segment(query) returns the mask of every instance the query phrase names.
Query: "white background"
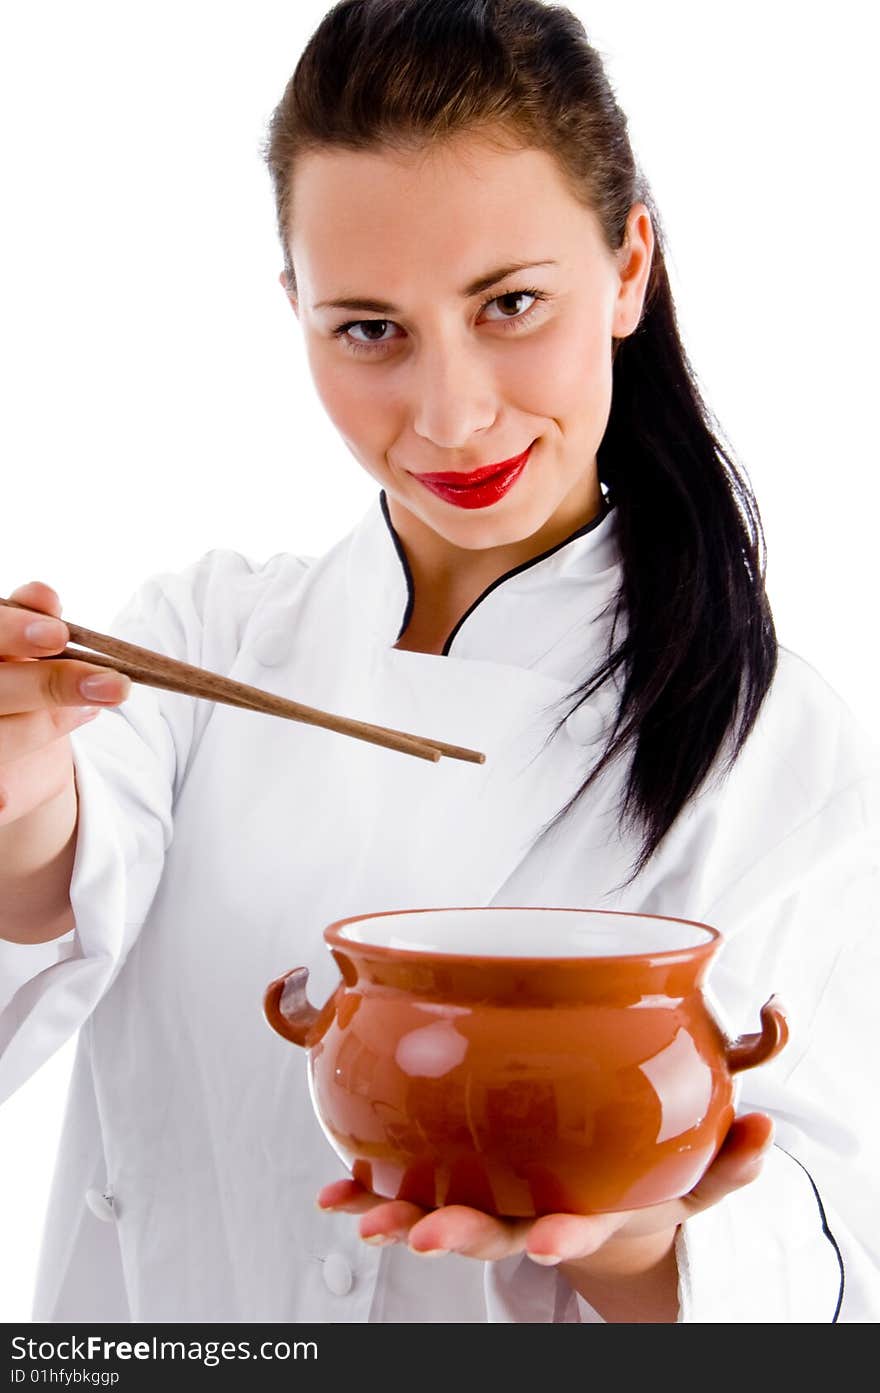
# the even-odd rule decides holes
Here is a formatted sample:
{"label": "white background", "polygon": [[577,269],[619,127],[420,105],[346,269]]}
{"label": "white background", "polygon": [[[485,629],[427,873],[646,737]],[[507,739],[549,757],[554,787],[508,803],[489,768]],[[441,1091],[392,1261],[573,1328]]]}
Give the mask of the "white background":
{"label": "white background", "polygon": [[[309,0],[253,0],[248,4],[155,0],[150,4],[32,2],[4,8],[0,37],[0,378],[5,399],[0,417],[0,596],[35,578],[59,590],[65,617],[105,631],[133,589],[156,571],[182,567],[212,547],[232,547],[260,560],[282,550],[317,556],[355,524],[378,491],[337,438],[312,388],[298,327],[276,278],[281,268],[269,179],[257,153],[267,120],[308,38],[329,6]],[[748,0],[724,8],[690,0],[594,0],[570,5],[602,54],[662,217],[683,339],[708,403],[756,488],[769,545],[768,583],[781,641],[812,662],[868,724],[880,669],[876,653],[878,462],[874,417],[877,363],[876,32],[872,7],[859,0],[825,4]],[[0,1321],[26,1320],[72,1053],[71,1041],[0,1110]]]}

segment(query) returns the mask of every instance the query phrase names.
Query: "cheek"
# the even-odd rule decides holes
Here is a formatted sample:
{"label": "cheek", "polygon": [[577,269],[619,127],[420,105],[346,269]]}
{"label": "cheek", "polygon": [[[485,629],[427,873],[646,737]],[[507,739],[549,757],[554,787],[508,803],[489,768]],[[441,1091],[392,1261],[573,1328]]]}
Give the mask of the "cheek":
{"label": "cheek", "polygon": [[570,327],[560,324],[555,325],[553,333],[536,337],[534,353],[526,354],[517,366],[514,389],[517,403],[536,416],[552,417],[570,431],[579,423],[589,430],[592,421],[602,433],[607,422],[612,384],[610,339],[605,338],[599,325],[581,320]]}
{"label": "cheek", "polygon": [[326,353],[322,347],[309,353],[309,365],[315,389],[325,411],[336,428],[345,438],[365,440],[381,431],[383,420],[387,431],[387,408],[383,408],[380,395],[376,390],[374,375],[367,371],[352,370],[352,363],[341,360],[339,354],[345,350],[336,351],[334,346]]}
{"label": "cheek", "polygon": [[602,325],[595,320],[583,319],[567,333],[559,333],[548,347],[542,366],[543,377],[547,384],[545,414],[554,417],[569,440],[578,440],[579,445],[593,453],[602,441],[611,408],[611,341],[602,334]]}

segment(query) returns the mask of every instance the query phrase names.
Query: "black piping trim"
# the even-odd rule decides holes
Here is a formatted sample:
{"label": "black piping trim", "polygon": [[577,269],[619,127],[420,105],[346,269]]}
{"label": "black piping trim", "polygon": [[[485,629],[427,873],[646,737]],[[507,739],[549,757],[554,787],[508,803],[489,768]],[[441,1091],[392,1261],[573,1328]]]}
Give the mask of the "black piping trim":
{"label": "black piping trim", "polygon": [[415,599],[414,584],[409,565],[404,549],[392,522],[388,508],[386,492],[383,488],[380,492],[380,503],[382,514],[399,558],[403,569],[407,587],[407,602],[402,623],[395,642],[399,641],[405,631],[411,616]]}
{"label": "black piping trim", "polygon": [[[602,523],[612,508],[602,494],[601,507],[596,517],[547,550],[508,571],[494,581],[482,592],[461,617],[445,641],[441,656],[448,656],[452,642],[466,620],[490,593],[507,580],[550,557],[572,541],[589,533]],[[407,586],[408,597],[402,624],[395,642],[403,635],[410,620],[415,600],[414,583],[403,546],[391,520],[385,491],[381,489],[380,496],[381,511],[402,565]]]}
{"label": "black piping trim", "polygon": [[803,1170],[809,1180],[812,1187],[819,1211],[823,1232],[834,1249],[840,1270],[840,1285],[836,1308],[830,1323],[838,1323],[839,1314],[842,1306],[845,1288],[845,1270],[843,1258],[838,1244],[828,1225],[824,1207],[817,1187],[807,1168],[791,1153],[784,1148],[775,1143],[776,1148],[788,1156]]}

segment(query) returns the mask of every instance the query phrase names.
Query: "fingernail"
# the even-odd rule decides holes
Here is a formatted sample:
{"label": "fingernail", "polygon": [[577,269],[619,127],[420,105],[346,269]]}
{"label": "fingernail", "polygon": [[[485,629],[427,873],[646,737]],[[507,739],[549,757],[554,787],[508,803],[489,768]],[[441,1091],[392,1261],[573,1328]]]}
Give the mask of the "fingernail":
{"label": "fingernail", "polygon": [[79,683],[79,690],[86,698],[116,702],[123,700],[128,694],[131,685],[129,679],[114,673],[93,675],[85,678]]}
{"label": "fingernail", "polygon": [[561,1256],[550,1254],[535,1254],[527,1251],[527,1255],[533,1262],[547,1266],[557,1264],[561,1261]]}
{"label": "fingernail", "polygon": [[25,629],[25,637],[31,642],[49,648],[60,648],[67,642],[64,630],[58,621],[50,619],[32,621]]}
{"label": "fingernail", "polygon": [[410,1251],[416,1255],[422,1257],[434,1257],[443,1255],[447,1255],[449,1250],[443,1248],[425,1249],[419,1249],[415,1248],[410,1245]]}
{"label": "fingernail", "polygon": [[379,1246],[396,1243],[397,1241],[394,1237],[380,1233],[366,1236],[362,1235],[363,1241],[374,1246]]}

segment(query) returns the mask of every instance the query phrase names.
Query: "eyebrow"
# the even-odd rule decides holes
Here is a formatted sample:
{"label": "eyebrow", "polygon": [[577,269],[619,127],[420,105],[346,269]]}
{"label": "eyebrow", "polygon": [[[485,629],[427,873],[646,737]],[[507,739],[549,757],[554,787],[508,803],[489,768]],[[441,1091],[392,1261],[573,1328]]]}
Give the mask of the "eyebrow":
{"label": "eyebrow", "polygon": [[[462,298],[469,299],[485,291],[514,273],[537,266],[558,265],[554,259],[530,262],[520,262],[496,268],[474,280],[460,291]],[[362,310],[377,313],[397,314],[402,312],[400,308],[386,301],[354,295],[345,295],[339,299],[324,300],[313,305],[313,310],[328,308]]]}

